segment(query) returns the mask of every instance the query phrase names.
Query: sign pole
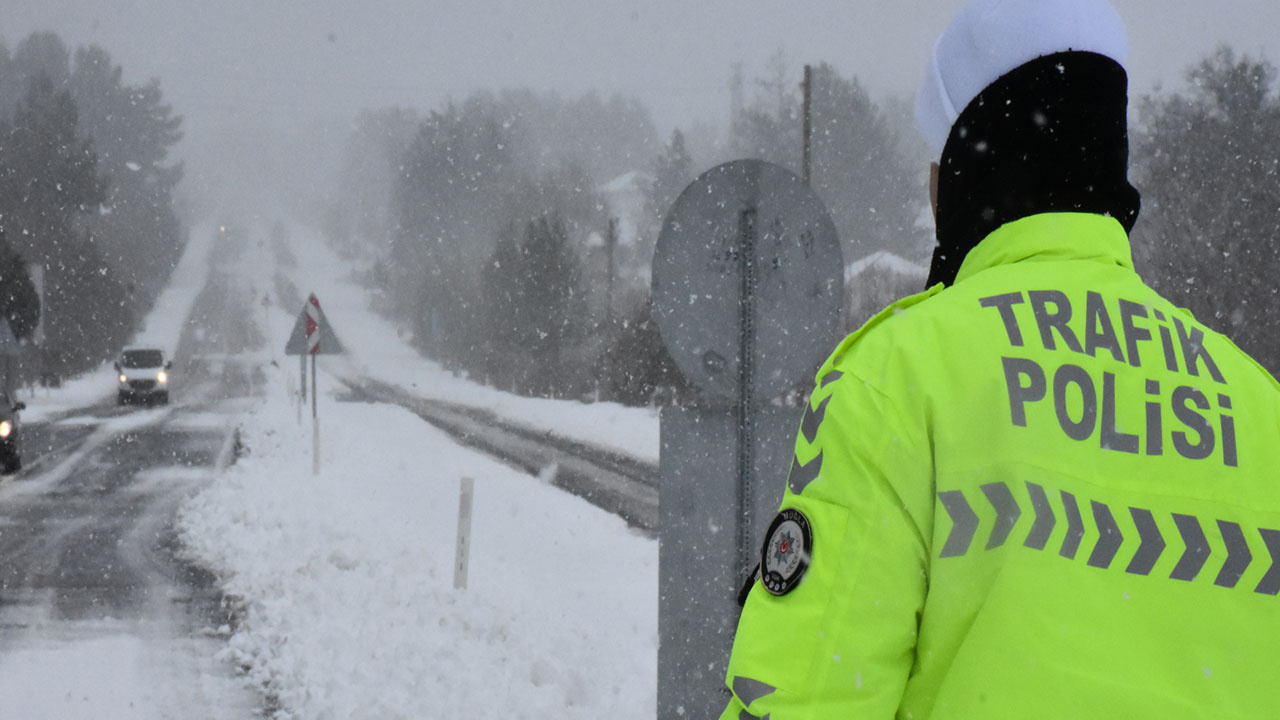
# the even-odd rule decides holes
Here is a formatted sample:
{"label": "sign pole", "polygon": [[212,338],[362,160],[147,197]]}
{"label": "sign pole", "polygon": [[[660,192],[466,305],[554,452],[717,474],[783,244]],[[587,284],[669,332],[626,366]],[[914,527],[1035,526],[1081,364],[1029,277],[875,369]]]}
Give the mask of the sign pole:
{"label": "sign pole", "polygon": [[802,409],[775,401],[800,387],[818,369],[839,337],[844,265],[834,222],[809,183],[783,168],[757,160],[738,160],[712,168],[686,187],[668,213],[656,243],[651,269],[653,313],[664,344],[682,373],[704,392],[692,403],[662,408],[660,425],[659,616],[657,719],[662,720],[719,716],[727,701],[725,674],[739,610],[738,591],[749,578],[770,518],[777,512],[788,470],[792,464]]}
{"label": "sign pole", "polygon": [[317,297],[312,293],[304,306],[308,350],[311,357],[311,391],[313,430],[313,476],[319,474],[320,468],[320,436],[318,416],[317,357],[321,346],[322,330],[322,320]]}
{"label": "sign pole", "polygon": [[300,387],[298,392],[293,394],[297,420],[300,427],[302,424],[302,412],[306,402],[306,388],[307,384],[306,363],[306,355],[299,355],[300,363]]}
{"label": "sign pole", "polygon": [[298,407],[298,420],[301,425],[302,409],[306,403],[307,379],[306,356],[311,355],[311,404],[313,424],[313,475],[318,475],[320,468],[320,450],[318,410],[318,389],[317,354],[338,354],[344,352],[343,346],[334,333],[325,316],[314,293],[307,298],[286,344],[285,354],[300,356],[300,367],[301,383]]}
{"label": "sign pole", "polygon": [[809,185],[811,181],[812,117],[812,68],[807,63],[804,67],[803,79],[802,140],[802,176],[805,183]]}
{"label": "sign pole", "polygon": [[316,354],[311,354],[311,375],[312,385],[311,392],[313,427],[313,475],[318,475],[320,470],[320,436],[317,405],[316,368]]}
{"label": "sign pole", "polygon": [[737,508],[738,512],[737,559],[734,577],[746,577],[752,568],[752,527],[754,471],[754,424],[757,420],[755,409],[755,369],[756,353],[755,344],[756,328],[755,324],[757,284],[756,274],[757,238],[757,207],[749,206],[741,211],[739,218],[739,258],[738,359],[738,395],[736,399],[737,443]]}

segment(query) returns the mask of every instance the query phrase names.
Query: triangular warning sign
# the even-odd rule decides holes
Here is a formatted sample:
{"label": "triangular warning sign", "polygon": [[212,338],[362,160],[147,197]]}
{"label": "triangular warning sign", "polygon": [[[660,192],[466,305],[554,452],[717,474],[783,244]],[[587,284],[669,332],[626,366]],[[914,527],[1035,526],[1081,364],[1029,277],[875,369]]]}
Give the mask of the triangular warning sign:
{"label": "triangular warning sign", "polygon": [[[320,307],[317,298],[313,293],[304,305],[291,332],[285,348],[286,355],[326,354],[339,354],[346,351]],[[320,335],[313,351],[308,331],[309,326]]]}

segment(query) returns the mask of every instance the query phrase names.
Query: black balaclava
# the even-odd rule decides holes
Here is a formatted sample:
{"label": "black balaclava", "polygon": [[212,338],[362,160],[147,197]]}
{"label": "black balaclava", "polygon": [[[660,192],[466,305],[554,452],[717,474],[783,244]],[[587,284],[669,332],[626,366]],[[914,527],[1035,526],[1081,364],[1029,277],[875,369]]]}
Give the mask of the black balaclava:
{"label": "black balaclava", "polygon": [[950,285],[968,252],[995,229],[1014,220],[1044,212],[1081,212],[1111,215],[1129,232],[1138,216],[1140,195],[1128,182],[1127,76],[1122,66],[1108,57],[1094,53],[1073,51],[1044,56],[1022,65],[992,83],[969,103],[952,126],[941,157],[937,196],[937,243],[927,283],[928,288],[939,282]]}

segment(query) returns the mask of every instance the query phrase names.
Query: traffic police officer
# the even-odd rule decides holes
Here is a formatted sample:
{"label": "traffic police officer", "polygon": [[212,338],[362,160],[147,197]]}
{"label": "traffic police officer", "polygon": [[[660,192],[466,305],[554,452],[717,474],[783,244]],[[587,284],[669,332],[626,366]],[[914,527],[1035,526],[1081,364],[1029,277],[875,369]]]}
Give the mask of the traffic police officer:
{"label": "traffic police officer", "polygon": [[1127,181],[1125,31],[1107,0],[974,0],[961,11],[935,45],[916,115],[940,158],[933,169],[938,240],[928,291],[895,303],[841,343],[821,369],[798,436],[781,511],[766,533],[759,576],[743,609],[726,679],[733,695],[722,719],[875,718],[1261,718],[1280,714],[1280,385],[1227,339],[1146,287],[1133,269],[1128,234],[1138,214],[1139,196]]}

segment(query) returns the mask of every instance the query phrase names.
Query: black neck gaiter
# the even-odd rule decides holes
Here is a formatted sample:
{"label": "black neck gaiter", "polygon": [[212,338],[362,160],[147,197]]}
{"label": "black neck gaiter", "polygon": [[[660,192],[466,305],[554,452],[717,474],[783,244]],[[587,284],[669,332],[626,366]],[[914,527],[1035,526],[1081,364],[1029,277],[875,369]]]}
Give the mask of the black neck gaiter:
{"label": "black neck gaiter", "polygon": [[927,286],[940,282],[950,285],[967,253],[995,229],[1014,220],[1044,212],[1081,212],[1111,215],[1129,232],[1138,216],[1140,196],[1128,182],[1127,77],[1122,66],[1103,55],[1074,51],[1045,56],[1022,65],[991,84],[966,107],[952,127],[941,158],[937,198],[937,242]]}

